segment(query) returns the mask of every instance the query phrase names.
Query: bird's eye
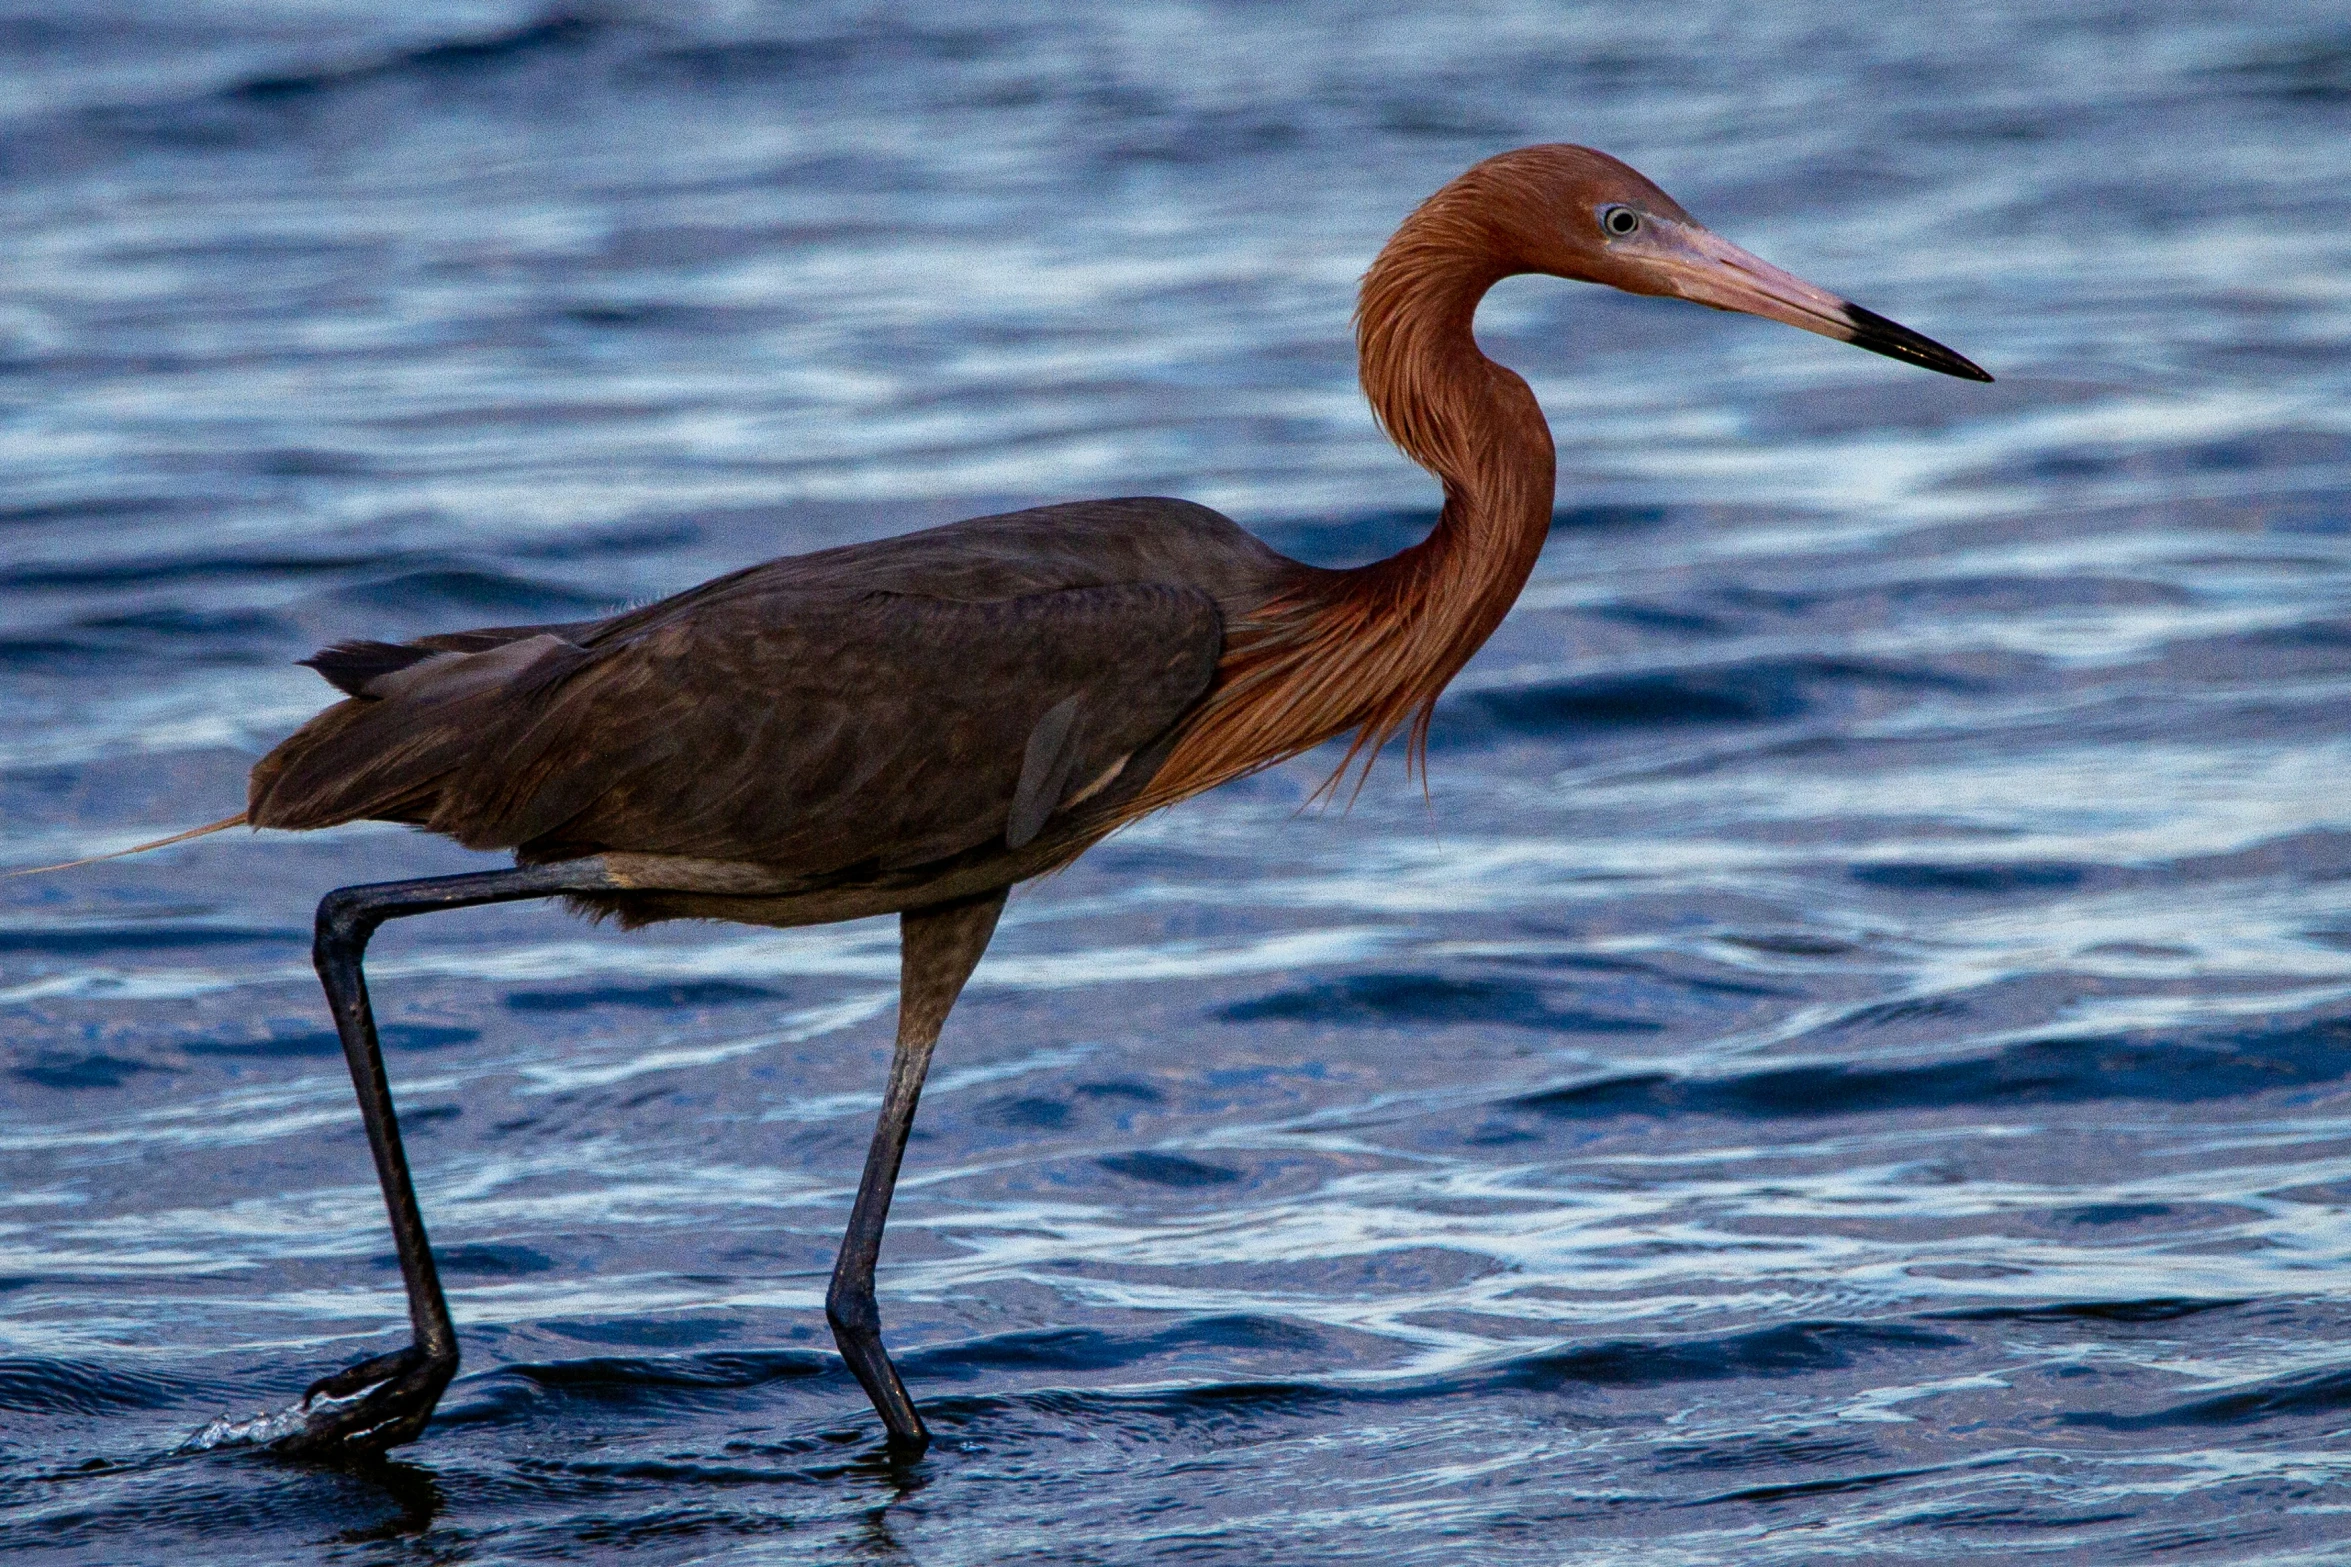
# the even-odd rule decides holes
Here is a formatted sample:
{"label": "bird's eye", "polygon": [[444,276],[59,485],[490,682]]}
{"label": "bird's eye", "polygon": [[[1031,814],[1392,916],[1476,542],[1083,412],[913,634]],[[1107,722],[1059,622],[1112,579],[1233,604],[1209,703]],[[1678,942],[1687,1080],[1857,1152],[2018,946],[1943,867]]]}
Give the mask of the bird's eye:
{"label": "bird's eye", "polygon": [[1604,208],[1599,218],[1604,229],[1610,236],[1624,236],[1635,232],[1641,225],[1640,215],[1629,207],[1617,205]]}

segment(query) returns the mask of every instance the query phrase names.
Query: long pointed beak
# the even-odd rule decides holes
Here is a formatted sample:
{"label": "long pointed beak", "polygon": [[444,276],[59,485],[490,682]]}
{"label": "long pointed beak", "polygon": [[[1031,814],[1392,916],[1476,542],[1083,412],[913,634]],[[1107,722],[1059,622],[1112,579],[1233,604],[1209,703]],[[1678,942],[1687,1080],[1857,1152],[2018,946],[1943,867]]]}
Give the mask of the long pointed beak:
{"label": "long pointed beak", "polygon": [[1875,313],[1844,300],[1754,256],[1695,224],[1653,222],[1651,248],[1644,258],[1663,292],[1715,308],[1782,322],[1930,370],[1982,383],[1994,380],[1982,368],[1947,347]]}

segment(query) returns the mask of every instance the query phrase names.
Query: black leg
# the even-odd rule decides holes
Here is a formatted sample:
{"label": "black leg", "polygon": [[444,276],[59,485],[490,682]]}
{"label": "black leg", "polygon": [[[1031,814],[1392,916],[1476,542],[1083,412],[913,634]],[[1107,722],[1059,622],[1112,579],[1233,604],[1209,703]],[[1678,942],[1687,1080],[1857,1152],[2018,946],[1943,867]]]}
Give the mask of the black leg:
{"label": "black leg", "polygon": [[867,1392],[886,1427],[890,1448],[908,1456],[920,1455],[931,1438],[882,1344],[873,1278],[890,1203],[932,1052],[947,1016],[992,936],[1006,896],[999,890],[976,899],[903,914],[901,1000],[896,1045],[885,1097],[827,1296],[827,1315],[841,1354]]}
{"label": "black leg", "polygon": [[318,910],[313,956],[345,1051],[390,1220],[406,1290],[414,1338],[409,1347],[353,1365],[310,1386],[304,1400],[344,1400],[365,1390],[365,1397],[312,1411],[303,1430],[274,1444],[279,1452],[309,1457],[366,1457],[417,1438],[458,1365],[457,1343],[405,1159],[361,965],[368,940],[384,921],[434,911],[541,897],[610,885],[599,864],[588,862],[343,888],[326,895]]}

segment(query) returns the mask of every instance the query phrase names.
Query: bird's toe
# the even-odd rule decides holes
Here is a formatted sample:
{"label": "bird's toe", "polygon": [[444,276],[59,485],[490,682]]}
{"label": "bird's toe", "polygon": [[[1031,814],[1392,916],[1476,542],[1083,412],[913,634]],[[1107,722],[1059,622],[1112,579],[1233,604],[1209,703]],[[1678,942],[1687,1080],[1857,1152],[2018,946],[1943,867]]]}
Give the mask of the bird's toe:
{"label": "bird's toe", "polygon": [[315,1382],[305,1394],[303,1428],[271,1445],[274,1452],[287,1457],[336,1461],[372,1458],[419,1436],[458,1366],[454,1351],[437,1356],[415,1344],[407,1348],[364,1361]]}

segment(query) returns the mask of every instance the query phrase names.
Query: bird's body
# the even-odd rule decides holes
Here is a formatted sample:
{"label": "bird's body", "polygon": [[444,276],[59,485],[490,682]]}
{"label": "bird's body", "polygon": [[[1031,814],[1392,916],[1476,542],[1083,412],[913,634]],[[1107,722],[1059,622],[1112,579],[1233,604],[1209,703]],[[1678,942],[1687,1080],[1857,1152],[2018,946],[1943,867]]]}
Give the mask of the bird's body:
{"label": "bird's body", "polygon": [[325,1380],[299,1451],[374,1451],[416,1435],[456,1365],[456,1346],[402,1156],[359,964],[369,933],[386,918],[551,894],[630,924],[685,916],[784,926],[900,912],[905,943],[898,1053],[827,1307],[842,1349],[902,1450],[928,1438],[881,1346],[872,1284],[882,1225],[932,1045],[1013,884],[1066,864],[1125,821],[1346,734],[1359,761],[1408,728],[1417,747],[1436,697],[1508,612],[1542,548],[1553,502],[1552,439],[1527,383],[1480,353],[1470,327],[1479,298],[1504,275],[1537,270],[1769,316],[1952,374],[1989,379],[1951,352],[1719,242],[1638,173],[1588,148],[1536,147],[1487,159],[1409,217],[1367,274],[1356,321],[1365,389],[1385,429],[1445,490],[1430,537],[1386,560],[1339,571],[1289,561],[1219,514],[1182,500],[1128,499],[1043,507],[766,563],[596,622],[461,631],[405,644],[341,643],[311,661],[347,694],[254,768],[247,819],[257,826],[312,828],[363,818],[417,823],[475,849],[511,851],[520,870],[339,891],[321,904],[317,958],[354,1072],[400,1250],[417,1343]]}
{"label": "bird's body", "polygon": [[653,892],[579,896],[631,924],[685,915],[785,926],[904,909],[1016,882],[1067,862],[1115,826],[1164,760],[1174,729],[1211,688],[1230,624],[1244,623],[1303,571],[1214,511],[1178,500],[1131,499],[1044,507],[766,563],[597,622],[463,631],[406,645],[346,644],[316,661],[353,695],[282,744],[253,772],[251,820],[296,829],[363,817],[413,822],[529,864],[617,854]]}

